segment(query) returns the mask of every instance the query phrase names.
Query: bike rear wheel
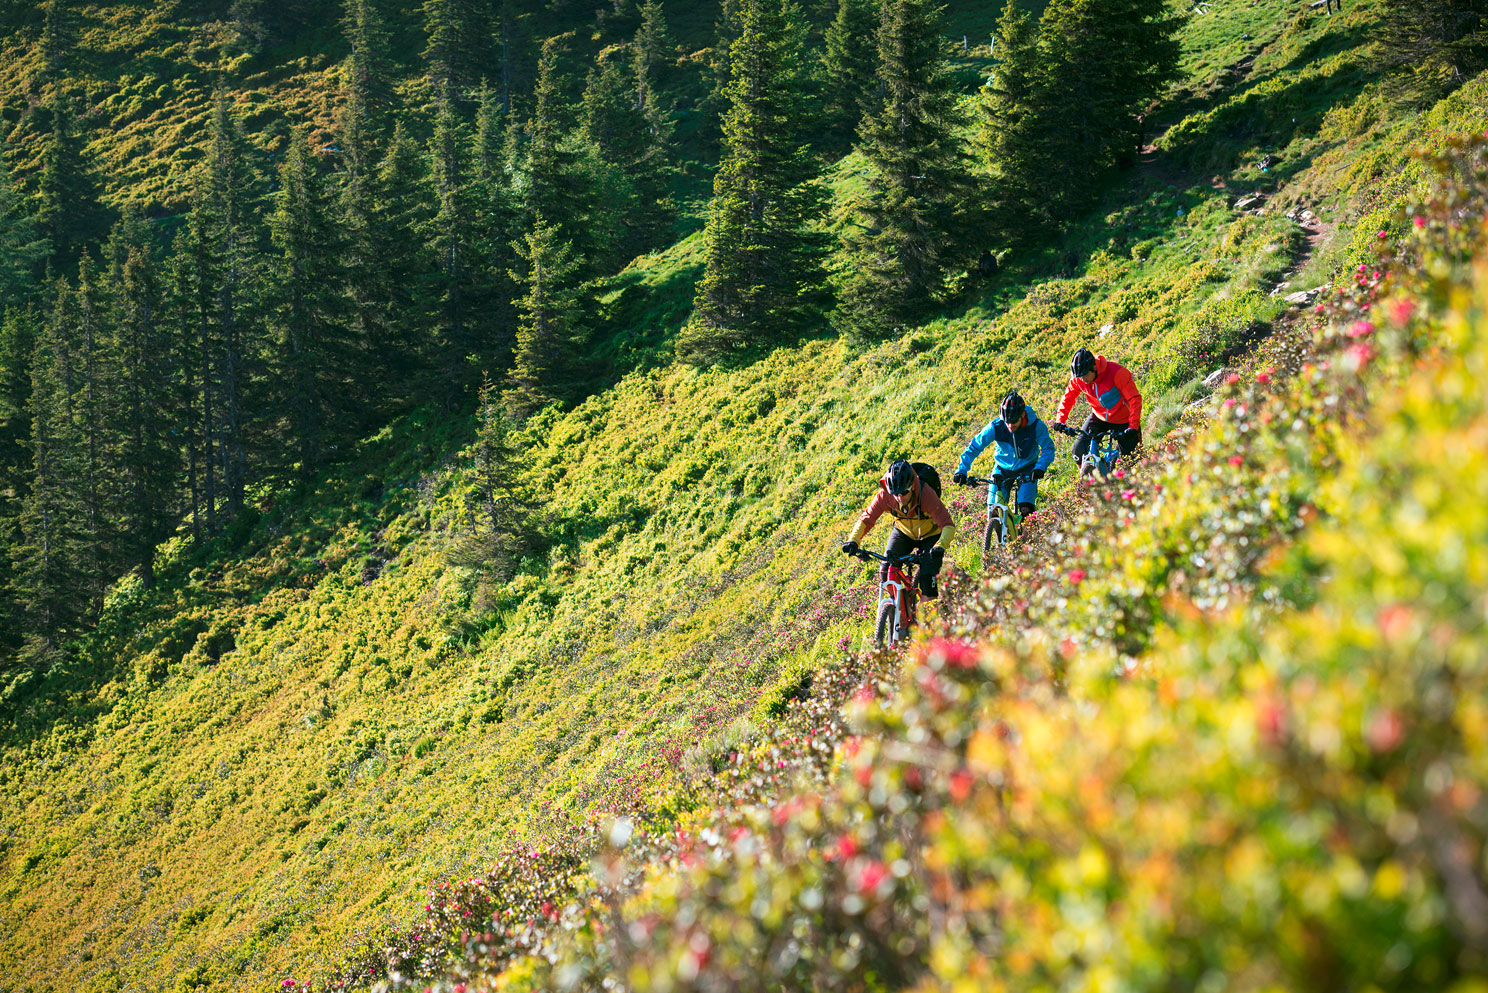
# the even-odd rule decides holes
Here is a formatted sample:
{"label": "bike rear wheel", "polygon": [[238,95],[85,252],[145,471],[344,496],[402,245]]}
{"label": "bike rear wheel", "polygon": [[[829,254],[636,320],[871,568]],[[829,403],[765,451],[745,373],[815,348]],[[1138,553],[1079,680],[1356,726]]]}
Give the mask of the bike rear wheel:
{"label": "bike rear wheel", "polygon": [[875,635],[875,644],[880,647],[892,646],[897,639],[896,629],[897,617],[896,605],[891,601],[883,601],[879,606],[876,620]]}

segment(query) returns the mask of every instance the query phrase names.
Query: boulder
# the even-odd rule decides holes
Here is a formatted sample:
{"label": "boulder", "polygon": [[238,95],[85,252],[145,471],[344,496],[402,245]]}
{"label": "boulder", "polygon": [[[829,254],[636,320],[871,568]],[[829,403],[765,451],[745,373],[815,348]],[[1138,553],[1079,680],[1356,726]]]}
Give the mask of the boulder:
{"label": "boulder", "polygon": [[1209,374],[1203,381],[1203,385],[1207,388],[1214,389],[1221,385],[1229,371],[1228,367],[1222,366]]}
{"label": "boulder", "polygon": [[1098,337],[1103,338],[1109,335],[1114,329],[1114,324],[1108,323],[1100,328],[1098,332]]}

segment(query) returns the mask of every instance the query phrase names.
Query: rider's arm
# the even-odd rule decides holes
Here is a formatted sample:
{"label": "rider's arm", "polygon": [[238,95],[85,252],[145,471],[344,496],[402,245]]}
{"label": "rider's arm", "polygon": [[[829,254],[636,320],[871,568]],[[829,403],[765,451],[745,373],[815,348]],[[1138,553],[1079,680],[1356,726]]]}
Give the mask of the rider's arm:
{"label": "rider's arm", "polygon": [[956,531],[954,524],[942,527],[938,537],[938,545],[948,550]]}
{"label": "rider's arm", "polygon": [[1058,423],[1065,424],[1080,395],[1080,381],[1075,378],[1071,377],[1062,399],[1056,419]]}
{"label": "rider's arm", "polygon": [[1055,459],[1055,450],[1047,424],[1040,419],[1036,423],[1035,432],[1040,452],[1039,457],[1035,465],[1035,469],[1047,470]]}
{"label": "rider's arm", "polygon": [[999,419],[995,419],[986,425],[982,431],[972,438],[961,455],[956,472],[961,473],[969,473],[971,464],[976,458],[991,442],[994,436],[994,430]]}
{"label": "rider's arm", "polygon": [[847,540],[853,542],[859,542],[873,527],[880,516],[887,511],[895,500],[886,490],[880,488],[865,508],[855,525]]}
{"label": "rider's arm", "polygon": [[1131,373],[1124,367],[1118,366],[1114,376],[1114,383],[1121,394],[1129,410],[1129,428],[1136,430],[1141,430],[1142,396],[1135,386]]}

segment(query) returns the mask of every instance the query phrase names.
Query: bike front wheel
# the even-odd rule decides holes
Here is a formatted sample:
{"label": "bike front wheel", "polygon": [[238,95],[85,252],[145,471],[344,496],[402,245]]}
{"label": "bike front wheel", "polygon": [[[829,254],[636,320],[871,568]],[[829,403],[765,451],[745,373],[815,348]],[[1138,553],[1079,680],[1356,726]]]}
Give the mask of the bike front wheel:
{"label": "bike front wheel", "polygon": [[892,646],[897,639],[897,612],[896,605],[891,601],[885,601],[879,604],[876,622],[875,633],[875,644],[880,647]]}

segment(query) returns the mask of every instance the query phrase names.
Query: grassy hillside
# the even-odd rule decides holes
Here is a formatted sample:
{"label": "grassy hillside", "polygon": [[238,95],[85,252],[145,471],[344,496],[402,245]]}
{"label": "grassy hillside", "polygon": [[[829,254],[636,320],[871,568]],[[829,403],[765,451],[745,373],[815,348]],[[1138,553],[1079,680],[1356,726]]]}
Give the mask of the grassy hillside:
{"label": "grassy hillside", "polygon": [[[1050,417],[1070,350],[1087,342],[1133,367],[1148,397],[1147,437],[1157,439],[1208,393],[1201,378],[1264,334],[1287,309],[1275,287],[1313,288],[1364,258],[1383,213],[1422,179],[1407,153],[1448,133],[1488,127],[1488,88],[1481,79],[1424,112],[1395,107],[1379,92],[1365,35],[1376,6],[1361,1],[1340,16],[1215,5],[1185,26],[1187,80],[1153,116],[1167,129],[1149,156],[1061,246],[1008,264],[957,308],[900,341],[859,353],[832,339],[807,340],[740,369],[703,372],[657,363],[681,320],[698,263],[695,240],[636,263],[610,299],[610,349],[645,368],[571,411],[545,413],[526,428],[557,543],[508,582],[452,563],[450,553],[470,523],[462,468],[470,424],[459,415],[415,415],[366,440],[355,462],[299,492],[269,493],[212,549],[172,549],[155,589],[117,588],[96,635],[76,647],[70,665],[5,690],[3,787],[19,800],[0,813],[0,971],[16,989],[224,988],[264,983],[336,962],[359,929],[418,916],[424,884],[484,867],[520,839],[537,839],[595,811],[632,812],[662,827],[711,802],[706,786],[732,750],[781,717],[781,701],[865,634],[866,576],[832,552],[887,460],[906,453],[946,467],[1002,390],[1019,384],[1038,412]],[[1259,189],[1270,195],[1261,214],[1233,211],[1235,195]],[[952,556],[973,574],[983,566],[967,535]],[[1284,215],[1305,205],[1322,221],[1306,228]],[[1072,465],[1062,458],[1052,488],[1069,488]],[[957,512],[975,525],[975,503]]]}

